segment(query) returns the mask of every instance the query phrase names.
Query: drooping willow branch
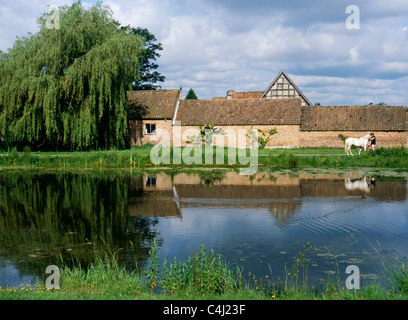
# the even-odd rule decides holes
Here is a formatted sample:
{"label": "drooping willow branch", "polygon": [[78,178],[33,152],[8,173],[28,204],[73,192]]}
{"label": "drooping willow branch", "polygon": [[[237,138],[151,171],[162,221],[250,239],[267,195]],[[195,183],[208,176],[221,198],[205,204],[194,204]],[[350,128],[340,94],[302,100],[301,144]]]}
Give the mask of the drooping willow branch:
{"label": "drooping willow branch", "polygon": [[34,35],[30,34],[26,37],[18,38],[8,53],[1,54],[0,65],[0,139],[12,146],[22,146],[27,145],[39,149],[51,149],[82,150],[104,148],[119,148],[123,147],[127,130],[127,117],[128,105],[125,92],[130,89],[132,81],[139,80],[139,64],[143,42],[140,37],[119,28],[119,23],[112,19],[110,10],[98,3],[86,11],[79,2],[69,7],[60,7],[60,30],[50,30],[45,27],[45,16],[39,19],[40,31]]}

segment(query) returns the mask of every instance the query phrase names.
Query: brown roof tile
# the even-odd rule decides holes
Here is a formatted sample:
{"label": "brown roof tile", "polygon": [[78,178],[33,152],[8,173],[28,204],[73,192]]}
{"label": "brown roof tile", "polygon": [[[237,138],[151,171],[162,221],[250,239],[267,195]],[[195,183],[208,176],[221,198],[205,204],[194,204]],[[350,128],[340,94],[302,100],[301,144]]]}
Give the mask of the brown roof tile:
{"label": "brown roof tile", "polygon": [[302,107],[301,130],[306,131],[406,131],[406,106],[400,106],[366,105],[368,106],[306,106]]}
{"label": "brown roof tile", "polygon": [[246,92],[233,92],[231,95],[233,100],[234,99],[260,99],[262,96],[264,92],[265,91],[248,91]]}
{"label": "brown roof tile", "polygon": [[181,125],[199,126],[208,122],[213,125],[284,125],[296,125],[300,124],[301,110],[301,98],[289,98],[287,99],[249,99],[195,100],[180,100],[176,120],[181,122]]}
{"label": "brown roof tile", "polygon": [[150,119],[172,119],[173,117],[176,106],[181,93],[181,89],[177,89],[173,90],[152,90],[130,91],[126,93],[130,104],[129,116],[129,120]]}

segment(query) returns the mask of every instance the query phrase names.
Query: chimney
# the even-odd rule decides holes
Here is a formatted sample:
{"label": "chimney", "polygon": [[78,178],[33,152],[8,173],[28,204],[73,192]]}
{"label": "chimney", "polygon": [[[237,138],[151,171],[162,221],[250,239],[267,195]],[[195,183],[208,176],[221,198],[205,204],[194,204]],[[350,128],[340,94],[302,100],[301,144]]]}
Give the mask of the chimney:
{"label": "chimney", "polygon": [[233,96],[236,92],[236,90],[230,89],[229,91],[228,89],[226,95],[227,99],[233,99]]}

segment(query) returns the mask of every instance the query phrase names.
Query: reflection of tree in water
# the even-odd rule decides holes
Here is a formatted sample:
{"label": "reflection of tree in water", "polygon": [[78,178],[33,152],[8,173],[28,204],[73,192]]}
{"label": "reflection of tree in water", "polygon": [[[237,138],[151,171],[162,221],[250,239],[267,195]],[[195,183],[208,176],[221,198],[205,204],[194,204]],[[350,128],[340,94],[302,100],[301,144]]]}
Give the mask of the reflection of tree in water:
{"label": "reflection of tree in water", "polygon": [[[143,269],[144,265],[148,258],[150,249],[153,244],[154,238],[159,236],[155,233],[157,232],[152,231],[152,227],[158,223],[158,218],[142,217],[131,217],[129,216],[127,220],[126,227],[126,234],[128,239],[127,244],[128,247],[127,254],[126,264],[129,269],[136,269],[140,270]],[[159,245],[161,244],[162,240],[159,240]]]}
{"label": "reflection of tree in water", "polygon": [[152,227],[157,223],[157,219],[133,219],[128,216],[128,197],[130,178],[126,176],[94,173],[82,174],[65,173],[61,174],[18,174],[5,172],[0,175],[0,249],[0,255],[13,263],[21,274],[36,274],[43,275],[47,265],[57,262],[60,255],[67,261],[80,262],[84,267],[94,259],[94,254],[105,246],[109,253],[120,251],[120,259],[131,267],[136,265],[140,266],[146,257],[155,236]]}
{"label": "reflection of tree in water", "polygon": [[200,171],[196,173],[199,176],[200,180],[200,184],[204,184],[208,187],[215,185],[221,182],[224,178],[227,172],[223,171]]}

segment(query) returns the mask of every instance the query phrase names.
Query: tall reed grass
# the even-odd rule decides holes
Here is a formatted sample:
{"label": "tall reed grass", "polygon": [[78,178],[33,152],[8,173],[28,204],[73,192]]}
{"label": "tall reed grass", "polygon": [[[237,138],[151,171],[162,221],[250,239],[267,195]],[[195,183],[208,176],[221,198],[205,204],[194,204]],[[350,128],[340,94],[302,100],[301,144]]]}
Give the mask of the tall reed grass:
{"label": "tall reed grass", "polygon": [[220,299],[224,300],[243,299],[251,300],[270,299],[278,299],[295,300],[299,299],[328,300],[334,299],[339,300],[361,299],[365,300],[408,299],[408,269],[402,260],[397,259],[383,268],[386,272],[387,287],[374,283],[362,286],[360,290],[348,290],[338,278],[329,278],[310,285],[308,279],[308,253],[312,245],[307,243],[294,259],[292,264],[289,268],[285,268],[285,279],[274,279],[272,273],[263,277],[258,277],[250,272],[245,273],[242,267],[229,262],[221,255],[209,250],[202,244],[199,250],[186,259],[182,260],[176,258],[160,262],[159,256],[158,243],[154,241],[149,257],[147,267],[141,272],[128,270],[119,264],[116,253],[111,251],[100,252],[95,258],[93,263],[87,266],[60,261],[61,290],[47,290],[44,285],[40,283],[28,286],[22,285],[21,289],[0,288],[0,299],[113,299],[117,300],[134,299]]}
{"label": "tall reed grass", "polygon": [[154,242],[153,246],[150,251],[149,264],[145,272],[146,277],[153,294],[154,288],[166,295],[176,295],[181,292],[186,295],[197,296],[212,294],[219,295],[233,292],[242,289],[243,285],[242,280],[242,270],[239,266],[230,264],[219,254],[215,254],[213,250],[208,250],[202,243],[198,252],[193,252],[192,256],[183,261],[175,258],[169,261],[165,260],[159,265],[158,258],[157,242]]}

